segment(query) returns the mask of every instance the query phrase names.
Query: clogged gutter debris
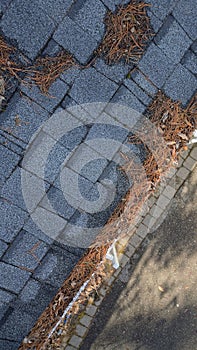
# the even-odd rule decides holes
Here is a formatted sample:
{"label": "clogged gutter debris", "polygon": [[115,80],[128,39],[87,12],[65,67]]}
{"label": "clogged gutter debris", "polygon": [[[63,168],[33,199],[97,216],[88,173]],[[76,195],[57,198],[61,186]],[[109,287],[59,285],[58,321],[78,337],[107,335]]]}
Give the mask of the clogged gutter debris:
{"label": "clogged gutter debris", "polygon": [[[166,142],[167,148],[164,150],[162,145],[157,145],[156,151],[159,161],[157,162],[154,156],[149,150],[143,165],[145,169],[149,186],[147,186],[147,181],[132,160],[128,160],[127,166],[132,172],[132,176],[136,176],[137,180],[127,194],[122,202],[103,229],[99,240],[99,236],[95,243],[80,260],[71,273],[47,308],[40,317],[28,336],[27,336],[18,350],[34,349],[38,350],[61,349],[62,337],[66,337],[72,329],[75,320],[87,302],[97,298],[97,290],[105,278],[111,267],[105,263],[106,252],[116,236],[126,235],[130,229],[138,211],[141,209],[144,203],[168,170],[177,163],[181,151],[186,149],[188,142],[197,126],[197,96],[194,97],[185,109],[181,107],[179,102],[174,102],[163,94],[159,93],[149,107],[148,112],[149,119],[154,123],[155,129],[159,130]],[[82,286],[89,278],[90,280],[85,289],[73,304],[67,315],[62,320],[61,318],[64,312]],[[143,142],[140,134],[135,137],[131,138],[130,142],[135,143]],[[166,155],[171,156],[166,163]],[[154,144],[153,133],[150,138]]]}
{"label": "clogged gutter debris", "polygon": [[159,128],[162,135],[171,150],[173,158],[177,158],[181,150],[187,149],[187,145],[195,129],[197,121],[197,95],[193,98],[185,109],[182,108],[180,102],[174,102],[169,98],[167,98],[164,94],[160,92],[156,97],[152,104],[149,106],[149,110],[150,120]]}
{"label": "clogged gutter debris", "polygon": [[[86,280],[90,279],[91,286],[89,284],[78,300],[78,302],[74,304],[68,314],[71,316],[77,314],[80,310],[80,306],[87,301],[89,295],[94,293],[97,287],[101,282],[102,278],[105,274],[103,268],[105,267],[101,264],[104,260],[109,245],[105,245],[99,249],[93,248],[88,249],[87,253],[83,256],[77,264],[68,278],[61,287],[56,295],[40,317],[28,336],[24,340],[24,341],[19,348],[20,350],[31,349],[56,349],[61,340],[59,334],[65,335],[65,330],[68,326],[69,320],[65,325],[64,318],[56,329],[56,331],[52,333],[53,329],[63,314],[66,308],[73,299]],[[92,280],[91,277],[95,271],[94,278]],[[48,337],[51,332],[51,337]],[[98,267],[100,263],[100,270]]]}

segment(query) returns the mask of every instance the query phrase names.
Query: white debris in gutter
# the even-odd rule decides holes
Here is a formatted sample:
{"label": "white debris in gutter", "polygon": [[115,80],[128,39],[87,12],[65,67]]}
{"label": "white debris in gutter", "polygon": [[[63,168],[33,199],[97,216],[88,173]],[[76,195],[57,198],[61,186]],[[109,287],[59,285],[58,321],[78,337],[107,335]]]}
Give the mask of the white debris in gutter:
{"label": "white debris in gutter", "polygon": [[197,129],[193,132],[193,136],[189,142],[189,144],[192,144],[197,143]]}

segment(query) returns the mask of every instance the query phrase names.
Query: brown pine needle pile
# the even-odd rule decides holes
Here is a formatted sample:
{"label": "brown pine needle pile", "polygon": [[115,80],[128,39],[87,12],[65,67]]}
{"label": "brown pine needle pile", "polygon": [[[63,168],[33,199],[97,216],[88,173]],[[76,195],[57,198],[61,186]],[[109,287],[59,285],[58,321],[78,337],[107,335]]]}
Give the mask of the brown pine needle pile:
{"label": "brown pine needle pile", "polygon": [[12,54],[16,52],[17,54],[17,50],[13,47],[7,44],[4,39],[0,35],[0,71],[10,76],[14,76],[16,79],[20,81],[19,72],[24,72],[27,76],[26,84],[29,81],[34,81],[36,84],[44,94],[47,94],[49,89],[51,85],[61,74],[61,73],[70,68],[77,65],[72,56],[72,55],[65,51],[60,52],[59,54],[54,57],[46,57],[38,58],[34,65],[20,66],[13,60],[11,58]]}
{"label": "brown pine needle pile", "polygon": [[33,76],[31,78],[37,85],[44,94],[47,94],[50,87],[53,82],[66,70],[67,70],[72,67],[77,66],[71,54],[70,54],[65,51],[61,51],[57,56],[53,57],[48,56],[50,57],[39,58],[36,62],[34,66],[30,68],[30,73],[33,73]]}
{"label": "brown pine needle pile", "polygon": [[[16,57],[16,49],[12,46],[6,43],[4,39],[0,36],[0,112],[4,110],[9,93],[9,91],[12,87],[13,80],[18,79],[16,80],[20,81],[20,78],[19,73],[23,71],[22,70],[18,63],[17,64],[13,58],[14,54]],[[14,79],[10,78],[14,77]]]}
{"label": "brown pine needle pile", "polygon": [[159,128],[163,138],[171,149],[173,156],[177,157],[181,150],[187,149],[187,144],[192,135],[193,131],[197,128],[197,94],[193,97],[188,105],[185,109],[181,107],[181,103],[176,101],[174,102],[169,98],[165,96],[161,91],[149,107],[149,111],[150,119]]}
{"label": "brown pine needle pile", "polygon": [[15,62],[10,58],[11,56],[16,50],[15,48],[7,44],[1,36],[0,37],[0,71],[5,73],[9,73],[10,75],[16,77],[18,80],[18,74],[21,70],[16,62]]}
{"label": "brown pine needle pile", "polygon": [[131,62],[137,62],[141,56],[147,43],[153,35],[153,31],[151,29],[150,22],[149,18],[146,13],[146,8],[151,5],[141,2],[133,1],[125,6],[118,9],[117,13],[108,12],[108,13],[105,19],[106,29],[106,33],[102,42],[99,48],[98,53],[103,55],[109,63],[117,62],[123,59],[128,63]]}
{"label": "brown pine needle pile", "polygon": [[77,66],[81,68],[85,68],[92,65],[97,56],[103,55],[108,63],[116,62],[123,59],[127,62],[137,62],[141,56],[148,41],[153,34],[150,26],[150,22],[146,12],[146,8],[149,4],[133,1],[129,4],[119,8],[116,13],[108,12],[105,20],[106,28],[106,32],[102,42],[95,54],[94,58],[89,65],[83,66],[76,63],[72,55],[64,50],[54,57],[46,57],[38,58],[35,64],[24,67],[20,66],[10,58],[11,54],[18,51],[13,47],[8,45],[1,36],[0,39],[0,62],[1,70],[20,80],[18,73],[22,72],[27,74],[28,81],[34,81],[43,93],[47,94],[52,83],[65,71],[72,67]]}

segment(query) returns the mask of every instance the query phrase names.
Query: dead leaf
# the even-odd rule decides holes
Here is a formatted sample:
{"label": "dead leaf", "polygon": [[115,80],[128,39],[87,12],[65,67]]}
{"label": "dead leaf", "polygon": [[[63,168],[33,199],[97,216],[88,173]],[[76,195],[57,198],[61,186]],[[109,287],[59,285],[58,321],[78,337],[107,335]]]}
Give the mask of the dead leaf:
{"label": "dead leaf", "polygon": [[88,300],[88,304],[93,304],[94,300],[94,299],[91,295]]}
{"label": "dead leaf", "polygon": [[5,100],[4,96],[0,95],[0,109],[3,101],[4,100]]}
{"label": "dead leaf", "polygon": [[167,119],[169,114],[169,113],[168,111],[164,113],[161,120],[162,120],[162,121],[164,124]]}
{"label": "dead leaf", "polygon": [[4,95],[5,91],[5,83],[3,78],[1,76],[0,78],[0,94],[3,95]]}
{"label": "dead leaf", "polygon": [[77,283],[74,281],[71,282],[71,287],[74,288],[75,287]]}
{"label": "dead leaf", "polygon": [[167,145],[173,145],[177,142],[173,141],[169,141],[168,140]]}
{"label": "dead leaf", "polygon": [[186,124],[190,127],[192,128],[193,126],[186,118],[185,120]]}
{"label": "dead leaf", "polygon": [[17,126],[21,126],[21,120],[19,116],[20,115],[16,115],[15,119],[14,117],[15,125]]}
{"label": "dead leaf", "polygon": [[187,135],[182,133],[178,133],[178,137],[179,136],[183,139],[187,141],[188,141],[188,139]]}
{"label": "dead leaf", "polygon": [[158,288],[160,292],[164,292],[164,288],[163,287],[159,285]]}

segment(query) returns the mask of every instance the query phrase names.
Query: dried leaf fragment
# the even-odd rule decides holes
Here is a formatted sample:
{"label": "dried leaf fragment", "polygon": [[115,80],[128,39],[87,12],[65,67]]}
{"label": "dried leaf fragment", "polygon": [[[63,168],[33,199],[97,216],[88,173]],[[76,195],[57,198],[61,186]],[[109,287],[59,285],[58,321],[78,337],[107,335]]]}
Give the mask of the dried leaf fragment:
{"label": "dried leaf fragment", "polygon": [[188,138],[186,134],[185,136],[185,134],[180,132],[179,134],[178,132],[178,136],[179,136],[184,140],[188,141]]}
{"label": "dried leaf fragment", "polygon": [[164,292],[164,288],[163,287],[159,285],[158,288],[160,292]]}

